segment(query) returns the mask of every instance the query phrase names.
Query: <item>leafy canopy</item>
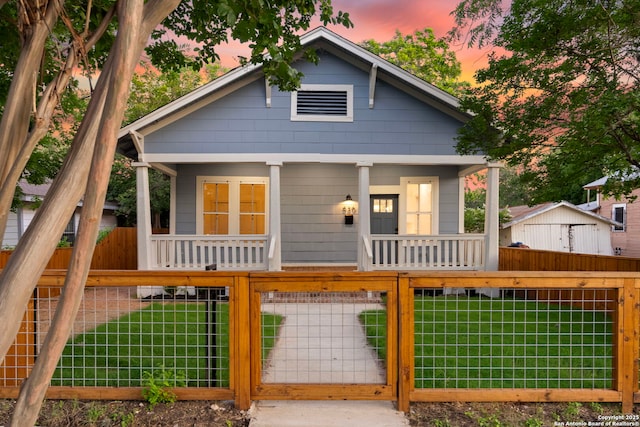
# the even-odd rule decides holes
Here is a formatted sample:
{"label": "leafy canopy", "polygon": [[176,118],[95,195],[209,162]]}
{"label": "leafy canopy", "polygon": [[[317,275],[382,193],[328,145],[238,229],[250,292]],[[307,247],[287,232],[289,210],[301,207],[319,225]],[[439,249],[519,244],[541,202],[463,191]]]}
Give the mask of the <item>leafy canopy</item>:
{"label": "leafy canopy", "polygon": [[413,34],[404,35],[397,30],[394,37],[390,40],[382,43],[372,39],[363,41],[361,46],[373,53],[398,66],[418,77],[454,95],[458,95],[469,86],[468,82],[460,82],[461,66],[454,52],[450,50],[447,41],[436,38],[432,29],[426,28],[422,30],[416,30]]}
{"label": "leafy canopy", "polygon": [[581,0],[568,2],[563,0],[513,0],[508,10],[500,0],[463,0],[454,11],[457,26],[449,35],[456,40],[465,39],[470,45],[494,47],[487,68],[479,70],[476,75],[478,84],[469,95],[463,97],[462,106],[476,115],[459,134],[458,149],[463,154],[485,152],[495,159],[502,159],[524,168],[535,192],[533,202],[562,198],[569,185],[582,185],[604,175],[614,175],[608,190],[618,194],[628,192],[640,186],[640,177],[634,173],[640,164],[640,0]]}

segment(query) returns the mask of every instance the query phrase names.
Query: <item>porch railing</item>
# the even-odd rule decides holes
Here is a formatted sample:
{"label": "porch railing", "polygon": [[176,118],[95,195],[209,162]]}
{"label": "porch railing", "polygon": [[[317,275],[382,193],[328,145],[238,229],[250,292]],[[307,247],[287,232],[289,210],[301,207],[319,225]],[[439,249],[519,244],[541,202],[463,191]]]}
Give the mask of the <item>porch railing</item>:
{"label": "porch railing", "polygon": [[153,269],[204,269],[213,266],[219,270],[267,270],[267,235],[227,235],[223,236],[205,235],[152,235],[151,241]]}
{"label": "porch railing", "polygon": [[431,235],[391,235],[373,234],[371,238],[371,249],[372,257],[370,261],[372,270],[463,270],[484,270],[484,252],[485,236],[481,234]]}

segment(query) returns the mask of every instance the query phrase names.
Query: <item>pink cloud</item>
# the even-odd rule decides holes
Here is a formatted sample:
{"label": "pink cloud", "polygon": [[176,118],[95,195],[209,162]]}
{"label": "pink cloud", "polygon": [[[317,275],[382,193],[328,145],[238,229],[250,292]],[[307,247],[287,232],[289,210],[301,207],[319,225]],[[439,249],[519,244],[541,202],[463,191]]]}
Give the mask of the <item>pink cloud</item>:
{"label": "pink cloud", "polygon": [[[397,30],[404,34],[409,34],[425,28],[433,28],[436,37],[443,37],[453,26],[454,22],[450,13],[458,3],[458,0],[440,0],[436,1],[416,0],[333,0],[334,10],[348,12],[354,24],[354,28],[347,29],[340,26],[329,26],[331,30],[356,43],[369,39],[374,39],[380,42],[386,41],[392,38]],[[486,65],[488,50],[469,49],[464,46],[451,46],[463,66],[462,79],[472,82],[474,71]],[[248,49],[233,40],[227,45],[219,47],[218,51],[224,66],[233,67],[237,65],[237,57],[248,54]]]}

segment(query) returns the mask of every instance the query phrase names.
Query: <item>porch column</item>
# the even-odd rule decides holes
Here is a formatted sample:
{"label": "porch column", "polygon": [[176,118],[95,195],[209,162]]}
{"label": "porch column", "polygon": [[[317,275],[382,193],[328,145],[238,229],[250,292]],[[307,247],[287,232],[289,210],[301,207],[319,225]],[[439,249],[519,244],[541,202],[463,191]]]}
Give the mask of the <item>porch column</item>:
{"label": "porch column", "polygon": [[138,270],[147,270],[152,269],[150,239],[152,233],[151,226],[151,219],[150,198],[148,169],[149,165],[143,162],[134,162],[132,166],[136,167],[136,178],[137,234]]}
{"label": "porch column", "polygon": [[266,164],[270,167],[269,196],[269,240],[267,245],[268,255],[268,271],[280,271],[282,258],[281,255],[281,210],[280,169],[284,163],[280,162],[271,162]]}
{"label": "porch column", "polygon": [[176,234],[176,212],[177,208],[176,197],[176,176],[172,175],[170,177],[170,209],[169,230],[169,234]]}
{"label": "porch column", "polygon": [[497,271],[499,263],[499,171],[500,165],[494,163],[488,165],[487,180],[486,202],[485,211],[485,223],[484,227],[485,233],[485,270],[490,271]]}
{"label": "porch column", "polygon": [[369,271],[371,266],[364,248],[364,242],[366,241],[371,245],[370,214],[370,205],[369,201],[370,197],[370,180],[369,169],[373,163],[365,162],[360,162],[356,164],[359,170],[358,212],[359,216],[358,227],[358,240],[357,245],[358,271]]}

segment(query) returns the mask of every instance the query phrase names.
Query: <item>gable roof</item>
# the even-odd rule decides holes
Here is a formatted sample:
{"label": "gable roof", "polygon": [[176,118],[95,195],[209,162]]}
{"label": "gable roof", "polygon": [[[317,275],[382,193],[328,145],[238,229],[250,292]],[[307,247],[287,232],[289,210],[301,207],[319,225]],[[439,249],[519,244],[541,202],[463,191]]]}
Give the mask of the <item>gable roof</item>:
{"label": "gable roof", "polygon": [[[327,51],[367,72],[375,70],[375,77],[418,98],[428,104],[463,122],[471,117],[460,109],[458,99],[450,94],[398,67],[324,27],[319,27],[299,37],[303,48],[313,48]],[[135,139],[132,135],[149,133],[171,123],[189,112],[199,108],[231,92],[264,76],[261,64],[250,64],[237,68],[164,106],[146,115],[121,129],[118,135],[118,152],[134,159],[137,154]]]}
{"label": "gable roof", "polygon": [[599,221],[605,222],[612,225],[618,225],[618,223],[610,219],[582,209],[566,201],[562,201],[557,203],[549,202],[533,206],[517,206],[509,208],[509,211],[512,216],[511,221],[501,225],[501,229],[505,229],[534,217],[538,216],[542,214],[561,207],[565,207],[578,213]]}
{"label": "gable roof", "polygon": [[[52,185],[51,181],[48,181],[43,184],[34,184],[28,183],[25,179],[21,179],[18,184],[22,192],[22,196],[19,198],[24,202],[33,202],[44,199]],[[114,202],[105,201],[104,208],[106,210],[115,210],[118,208],[118,204]],[[80,200],[77,205],[79,207],[83,206],[83,200]]]}

